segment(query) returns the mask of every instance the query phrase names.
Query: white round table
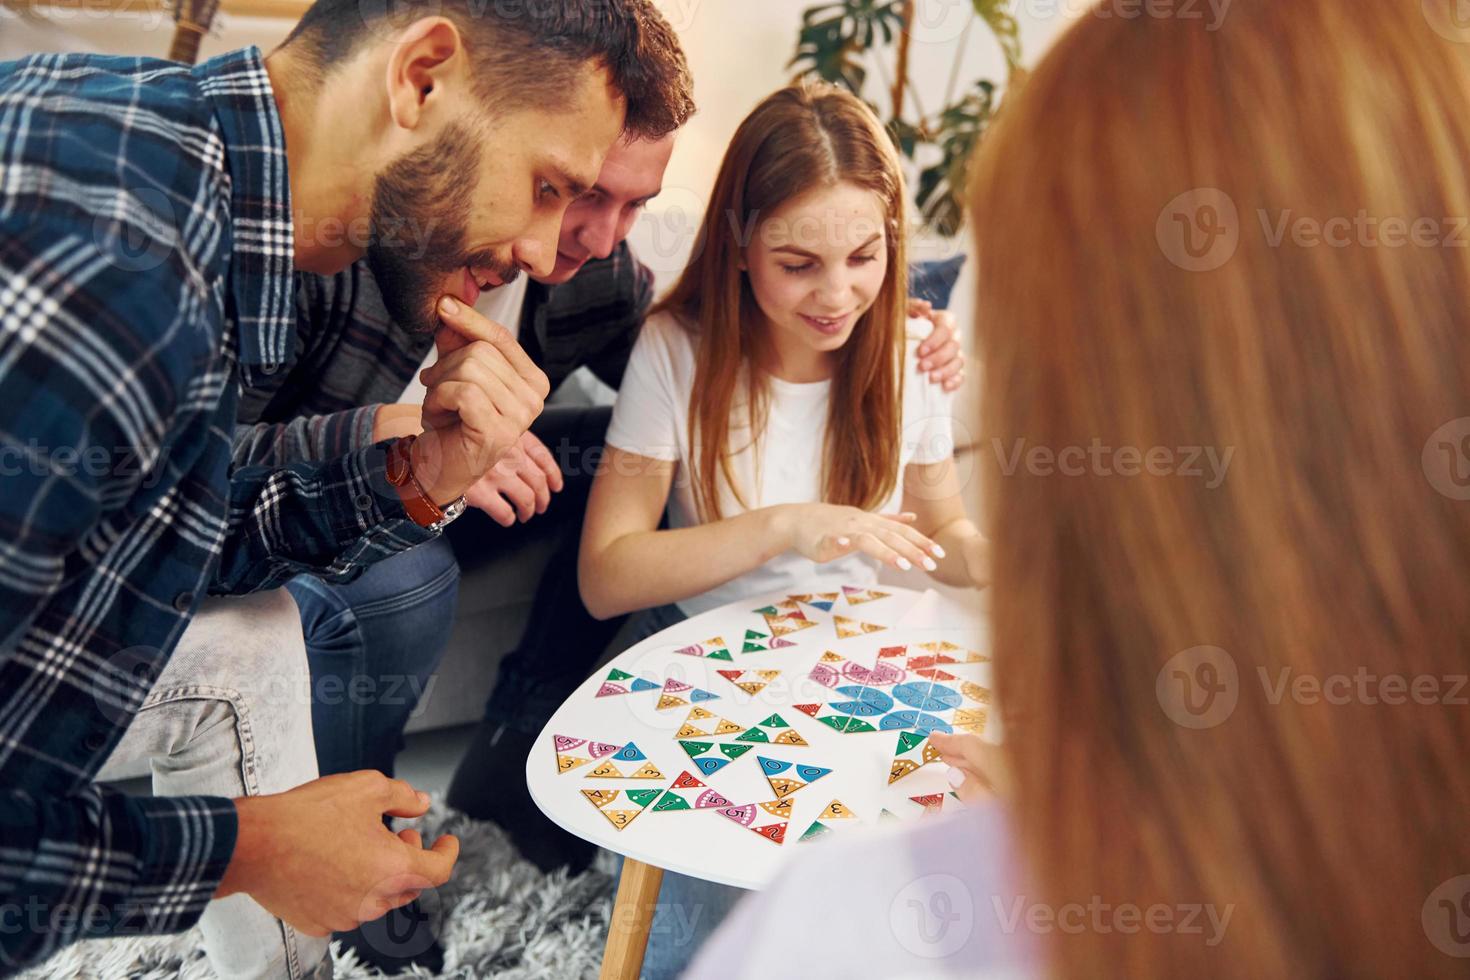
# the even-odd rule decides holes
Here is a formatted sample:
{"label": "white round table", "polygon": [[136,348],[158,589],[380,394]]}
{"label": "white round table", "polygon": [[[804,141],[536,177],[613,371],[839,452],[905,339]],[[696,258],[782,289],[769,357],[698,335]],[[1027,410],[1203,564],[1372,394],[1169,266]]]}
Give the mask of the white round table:
{"label": "white round table", "polygon": [[[662,869],[747,889],[760,889],[795,853],[820,843],[801,839],[817,822],[833,834],[883,821],[915,819],[955,801],[944,764],[922,765],[891,781],[901,737],[916,744],[924,732],[901,725],[914,715],[922,728],[939,721],[992,738],[999,734],[989,716],[989,635],[979,602],[960,604],[937,593],[884,587],[758,597],[700,615],[640,642],[591,675],[552,716],[527,759],[527,785],[538,808],[565,830],[626,857],[603,976],[637,975]],[[912,691],[923,684],[945,693],[942,698],[916,702]],[[922,763],[921,742],[906,757]]]}

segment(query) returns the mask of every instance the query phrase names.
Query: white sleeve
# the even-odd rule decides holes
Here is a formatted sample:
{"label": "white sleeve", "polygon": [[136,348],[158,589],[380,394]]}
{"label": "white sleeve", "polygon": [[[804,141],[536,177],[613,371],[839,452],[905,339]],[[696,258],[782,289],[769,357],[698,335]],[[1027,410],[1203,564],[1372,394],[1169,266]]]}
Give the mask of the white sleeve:
{"label": "white sleeve", "polygon": [[670,333],[684,329],[667,316],[656,316],[645,324],[634,347],[616,398],[612,419],[606,437],[606,444],[628,453],[668,462],[679,461],[679,425],[687,413],[688,391],[680,391],[675,369],[673,344],[681,340]]}
{"label": "white sleeve", "polygon": [[909,340],[905,362],[905,413],[902,437],[905,448],[911,449],[910,464],[926,465],[939,463],[951,458],[955,451],[954,424],[954,396],[932,382],[927,375],[917,370],[916,347],[931,327],[928,320],[911,320],[908,331]]}

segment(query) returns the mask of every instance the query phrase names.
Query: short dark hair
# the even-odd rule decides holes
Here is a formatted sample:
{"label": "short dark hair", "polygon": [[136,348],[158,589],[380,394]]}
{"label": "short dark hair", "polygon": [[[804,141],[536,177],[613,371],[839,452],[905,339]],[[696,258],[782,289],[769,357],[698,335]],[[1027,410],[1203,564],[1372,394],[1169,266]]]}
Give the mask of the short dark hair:
{"label": "short dark hair", "polygon": [[681,128],[693,113],[692,76],[675,31],[650,0],[316,0],[283,45],[305,51],[315,69],[324,76],[358,50],[361,44],[425,17],[442,16],[457,24],[477,74],[477,87],[493,110],[554,106],[564,100],[579,70],[590,61],[600,63],[627,103],[625,131],[629,137],[658,140]]}

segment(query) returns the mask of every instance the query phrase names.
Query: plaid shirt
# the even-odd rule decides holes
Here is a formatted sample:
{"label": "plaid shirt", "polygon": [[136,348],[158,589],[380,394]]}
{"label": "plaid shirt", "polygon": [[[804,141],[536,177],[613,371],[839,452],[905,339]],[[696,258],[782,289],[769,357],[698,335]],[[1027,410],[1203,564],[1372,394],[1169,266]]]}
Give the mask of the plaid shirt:
{"label": "plaid shirt", "polygon": [[[412,331],[393,322],[365,262],[360,262],[333,277],[297,273],[297,328],[290,370],[259,379],[242,393],[235,457],[237,465],[277,465],[286,461],[330,458],[370,443],[374,415],[379,404],[397,402],[433,346],[432,335]],[[520,342],[556,388],[577,368],[585,366],[611,387],[618,388],[640,328],[654,297],[653,275],[623,242],[607,259],[590,261],[568,284],[552,287],[532,281],[528,285],[519,332]]]}
{"label": "plaid shirt", "polygon": [[0,975],[37,960],[80,936],[179,931],[193,924],[216,890],[234,848],[237,825],[231,802],[212,798],[130,798],[92,785],[205,594],[270,589],[305,569],[340,579],[430,536],[409,521],[384,475],[386,445],[366,446],[314,464],[231,469],[231,446],[240,390],[272,376],[293,350],[292,230],[282,127],[259,50],[248,48],[192,69],[164,61],[83,56],[39,56],[0,65]]}

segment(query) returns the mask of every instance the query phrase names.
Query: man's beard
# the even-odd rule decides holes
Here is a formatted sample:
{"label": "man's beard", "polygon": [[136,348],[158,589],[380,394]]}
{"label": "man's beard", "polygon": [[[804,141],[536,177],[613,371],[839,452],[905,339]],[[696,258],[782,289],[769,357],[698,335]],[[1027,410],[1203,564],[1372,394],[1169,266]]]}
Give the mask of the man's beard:
{"label": "man's beard", "polygon": [[466,129],[452,124],[433,144],[401,157],[376,178],[371,209],[372,239],[366,251],[367,264],[379,287],[386,309],[395,322],[416,332],[435,332],[441,324],[435,311],[449,274],[471,267],[492,269],[505,283],[514,279],[519,270],[489,253],[467,254],[469,215],[477,188],[478,145]]}

